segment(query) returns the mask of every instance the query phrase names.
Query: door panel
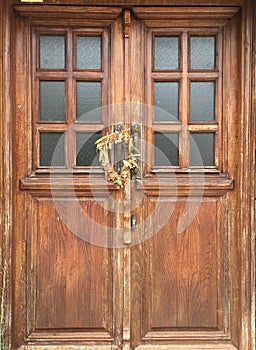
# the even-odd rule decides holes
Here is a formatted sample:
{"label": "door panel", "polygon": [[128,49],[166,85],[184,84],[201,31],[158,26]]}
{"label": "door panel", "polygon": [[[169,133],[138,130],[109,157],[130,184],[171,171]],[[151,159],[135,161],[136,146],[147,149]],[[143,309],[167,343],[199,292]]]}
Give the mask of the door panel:
{"label": "door panel", "polygon": [[[147,319],[151,320],[151,328],[152,332],[158,329],[167,329],[176,328],[180,329],[207,328],[217,329],[217,291],[218,287],[217,278],[217,265],[216,222],[216,199],[213,203],[207,202],[205,198],[201,204],[198,214],[191,225],[184,232],[177,234],[177,223],[184,210],[186,201],[177,203],[171,218],[164,227],[152,240],[150,259],[152,262],[150,267],[151,271],[146,272],[151,278],[151,305]],[[171,205],[173,201],[166,199],[166,201],[161,202],[159,211],[162,213],[165,207]],[[190,203],[191,208],[194,204]]]}
{"label": "door panel", "polygon": [[[34,303],[35,311],[35,327],[34,331],[43,330],[48,332],[52,329],[82,329],[86,332],[95,329],[107,332],[107,336],[112,337],[112,307],[111,300],[113,300],[112,289],[111,252],[105,248],[95,247],[73,235],[67,228],[56,211],[53,200],[41,198],[34,201],[34,206],[37,220],[34,234],[32,238],[33,258],[31,267],[36,290]],[[104,215],[104,211],[100,204],[94,201],[80,200],[80,206],[86,215],[93,215],[96,221],[105,216],[105,226],[108,231],[108,217]],[[64,208],[66,200],[60,198],[61,204]],[[72,204],[62,210],[72,210]],[[76,213],[74,209],[71,213],[74,217]],[[89,231],[94,234],[92,226]],[[45,216],[49,220],[44,220]]]}
{"label": "door panel", "polygon": [[[134,293],[141,304],[140,309],[137,304],[132,304],[132,313],[140,313],[142,325],[140,334],[135,342],[137,346],[142,342],[146,344],[156,344],[163,345],[167,342],[182,340],[188,342],[197,339],[208,343],[217,339],[228,339],[226,319],[224,308],[225,291],[224,286],[223,265],[227,263],[226,258],[226,239],[222,229],[225,224],[225,205],[222,198],[203,197],[199,210],[198,204],[191,199],[187,213],[183,220],[190,222],[189,214],[196,208],[197,214],[192,223],[182,232],[177,233],[177,228],[180,217],[184,214],[187,199],[180,197],[176,199],[169,197],[160,200],[150,196],[146,207],[152,212],[157,205],[158,211],[148,223],[146,230],[150,232],[159,222],[162,228],[153,238],[134,249],[132,256],[132,266],[138,267],[132,271],[132,286],[141,285],[140,294]],[[169,218],[164,226],[160,217],[165,215]],[[133,327],[137,327],[136,323]]]}
{"label": "door panel", "polygon": [[[28,78],[15,81],[17,100],[25,101],[24,107],[16,113],[16,143],[17,151],[15,212],[17,223],[14,242],[16,277],[23,281],[19,286],[16,278],[13,294],[15,327],[13,337],[13,348],[37,349],[44,345],[52,349],[76,348],[83,349],[236,349],[243,350],[239,341],[239,294],[236,287],[240,277],[238,258],[239,233],[235,225],[239,193],[236,186],[240,170],[237,160],[241,150],[235,140],[239,132],[239,94],[232,88],[239,85],[238,43],[240,39],[238,7],[136,7],[132,9],[64,6],[55,19],[55,6],[19,5],[14,7],[22,17],[16,17],[16,74]],[[142,126],[140,152],[141,160],[140,177],[132,180],[128,191],[121,191],[106,181],[95,155],[95,139],[111,131],[118,122],[129,128],[134,123]],[[56,163],[50,162],[57,142],[62,134],[61,152]],[[60,50],[61,60],[49,64],[49,56],[54,52],[58,56]],[[61,96],[56,95],[56,84],[61,85]],[[102,106],[102,113],[88,111]],[[194,156],[198,148],[202,159]],[[57,47],[49,48],[53,40]],[[84,45],[92,46],[88,53]],[[131,229],[131,214],[135,221]],[[77,118],[85,111],[83,119]],[[61,38],[60,49],[56,45]],[[21,53],[21,41],[25,46]],[[154,110],[154,105],[163,109]],[[197,52],[203,52],[198,59]]]}

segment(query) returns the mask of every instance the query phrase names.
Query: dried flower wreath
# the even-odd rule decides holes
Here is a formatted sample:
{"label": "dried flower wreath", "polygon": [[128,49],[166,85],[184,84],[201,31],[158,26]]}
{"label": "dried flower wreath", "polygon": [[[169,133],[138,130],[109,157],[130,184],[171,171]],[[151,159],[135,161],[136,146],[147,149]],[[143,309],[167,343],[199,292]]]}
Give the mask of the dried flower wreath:
{"label": "dried flower wreath", "polygon": [[[117,131],[111,134],[106,135],[96,141],[96,148],[99,153],[99,160],[105,173],[106,179],[114,183],[117,189],[126,188],[129,182],[130,176],[130,170],[138,168],[138,162],[136,156],[138,155],[134,154],[133,143],[133,139],[130,133],[130,129],[126,129],[121,131]],[[114,145],[119,143],[124,143],[128,149],[128,157],[122,161],[123,163],[121,170],[118,173],[110,162],[110,156],[109,154]]]}

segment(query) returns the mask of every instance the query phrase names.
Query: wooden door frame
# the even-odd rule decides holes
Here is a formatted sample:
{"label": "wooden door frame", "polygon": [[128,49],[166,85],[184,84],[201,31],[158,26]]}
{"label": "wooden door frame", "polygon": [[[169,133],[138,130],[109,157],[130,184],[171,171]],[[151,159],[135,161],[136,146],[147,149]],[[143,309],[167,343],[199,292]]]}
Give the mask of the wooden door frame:
{"label": "wooden door frame", "polygon": [[[241,281],[238,287],[240,298],[240,306],[238,311],[241,316],[240,322],[241,326],[240,333],[240,348],[244,350],[255,350],[255,274],[254,205],[254,196],[255,184],[254,175],[255,153],[256,81],[256,36],[253,30],[253,25],[256,21],[256,3],[252,0],[245,0],[244,4],[239,0],[228,0],[222,1],[204,0],[184,1],[181,5],[214,5],[218,4],[225,5],[242,5],[242,47],[241,58],[242,62],[240,75],[242,84],[240,88],[241,94],[241,140],[239,140],[241,147],[241,157],[238,161],[241,169],[238,186],[240,191],[240,210],[237,214],[240,235],[240,253]],[[1,184],[1,234],[0,238],[1,250],[0,260],[3,267],[7,263],[8,267],[6,276],[7,288],[5,292],[5,321],[9,338],[9,342],[11,346],[12,322],[12,282],[15,278],[16,272],[12,267],[12,259],[16,259],[12,254],[12,235],[14,211],[13,204],[18,183],[14,181],[14,177],[12,163],[15,159],[13,120],[15,109],[18,116],[20,106],[14,101],[14,91],[15,73],[13,69],[13,45],[12,30],[14,14],[12,4],[20,1],[8,0],[2,0],[0,6],[0,48],[1,52],[0,71],[1,78],[0,85],[0,111],[1,117],[0,128],[1,132],[0,143],[1,151],[0,156],[1,168],[0,172]],[[129,5],[178,5],[181,1],[175,0],[164,1],[150,0],[148,1],[135,1]],[[127,7],[126,1],[116,0],[107,5],[117,5]],[[103,5],[104,1],[91,0],[90,4]],[[68,0],[62,0],[63,5],[72,2]],[[83,4],[82,0],[76,0],[76,4]],[[50,0],[46,3],[54,3]]]}

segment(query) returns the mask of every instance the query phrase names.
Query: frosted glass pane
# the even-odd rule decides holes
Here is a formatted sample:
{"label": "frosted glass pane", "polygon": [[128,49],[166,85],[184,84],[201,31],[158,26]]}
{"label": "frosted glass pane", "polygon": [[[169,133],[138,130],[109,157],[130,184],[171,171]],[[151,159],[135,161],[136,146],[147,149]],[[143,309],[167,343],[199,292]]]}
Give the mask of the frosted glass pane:
{"label": "frosted glass pane", "polygon": [[213,36],[202,37],[196,36],[192,36],[190,39],[190,68],[193,69],[214,69],[215,67],[215,37]]}
{"label": "frosted glass pane", "polygon": [[190,165],[193,166],[213,166],[215,163],[214,148],[215,150],[215,137],[214,133],[194,133],[190,135]]}
{"label": "frosted glass pane", "polygon": [[40,84],[40,121],[65,121],[65,81],[41,81]]}
{"label": "frosted glass pane", "polygon": [[42,35],[39,39],[40,55],[39,53],[40,59],[39,67],[45,69],[64,69],[65,67],[65,37],[63,36],[46,36]]}
{"label": "frosted glass pane", "polygon": [[154,69],[157,70],[175,70],[179,69],[179,37],[155,37],[154,44]]}
{"label": "frosted glass pane", "polygon": [[[43,166],[64,166],[65,164],[64,138],[63,133],[59,132],[41,132],[40,135],[40,165]],[[54,159],[53,157],[54,154]]]}
{"label": "frosted glass pane", "polygon": [[88,36],[78,36],[76,41],[77,43],[77,51],[76,55],[77,59],[77,69],[101,69],[101,37],[97,36],[90,37]]}
{"label": "frosted glass pane", "polygon": [[178,119],[179,111],[179,82],[156,82],[154,85],[154,103],[155,107],[155,121],[175,121]]}
{"label": "frosted glass pane", "polygon": [[76,136],[76,165],[79,166],[98,166],[100,165],[99,161],[98,154],[96,150],[95,142],[101,137],[101,133],[99,132],[97,133],[77,133]]}
{"label": "frosted glass pane", "polygon": [[155,143],[154,152],[154,162],[155,166],[178,166],[179,164],[179,135],[174,133],[155,133],[154,138],[154,145]]}
{"label": "frosted glass pane", "polygon": [[[100,110],[94,111],[95,109],[101,107],[101,82],[77,82],[77,87],[76,91],[77,95],[76,97],[77,109],[77,119],[81,118],[80,121],[89,122],[101,122],[101,114]],[[93,111],[95,112],[91,113],[87,113]]]}
{"label": "frosted glass pane", "polygon": [[191,82],[190,85],[190,121],[200,121],[209,122],[215,119],[215,82]]}

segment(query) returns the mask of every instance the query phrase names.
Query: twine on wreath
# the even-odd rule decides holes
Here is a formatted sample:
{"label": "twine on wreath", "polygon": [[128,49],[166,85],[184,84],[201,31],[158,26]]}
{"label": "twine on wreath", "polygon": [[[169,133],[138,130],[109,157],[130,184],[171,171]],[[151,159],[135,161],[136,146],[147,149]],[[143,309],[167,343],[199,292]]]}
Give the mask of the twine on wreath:
{"label": "twine on wreath", "polygon": [[[95,142],[97,151],[99,151],[99,160],[104,171],[107,181],[112,181],[117,189],[125,188],[126,189],[128,185],[130,177],[130,171],[133,169],[138,168],[138,162],[135,153],[134,155],[132,135],[130,133],[130,129],[126,129],[121,131],[117,131],[111,134],[108,134],[102,137]],[[129,156],[121,162],[124,162],[121,169],[118,173],[111,164],[110,161],[109,153],[113,147],[114,143],[125,143],[128,149]]]}

